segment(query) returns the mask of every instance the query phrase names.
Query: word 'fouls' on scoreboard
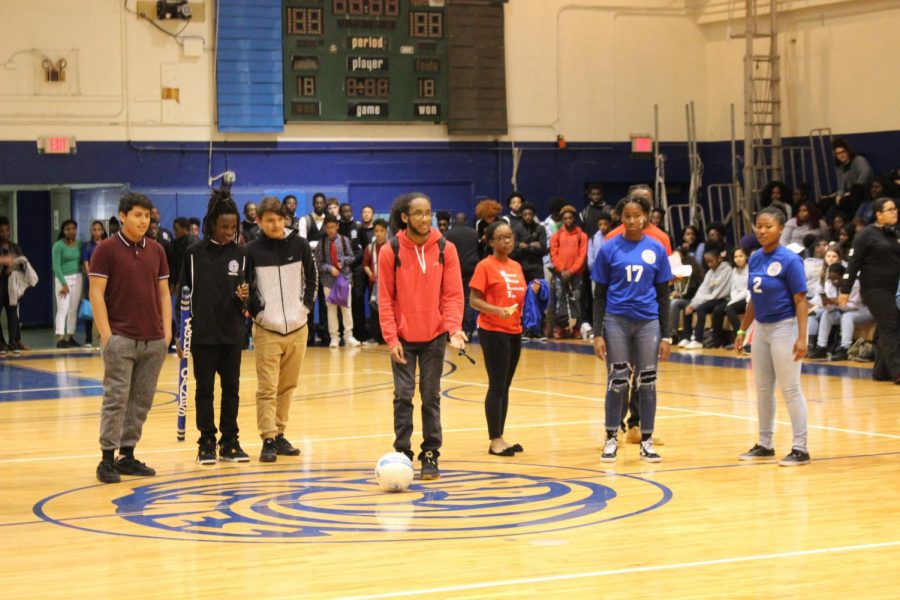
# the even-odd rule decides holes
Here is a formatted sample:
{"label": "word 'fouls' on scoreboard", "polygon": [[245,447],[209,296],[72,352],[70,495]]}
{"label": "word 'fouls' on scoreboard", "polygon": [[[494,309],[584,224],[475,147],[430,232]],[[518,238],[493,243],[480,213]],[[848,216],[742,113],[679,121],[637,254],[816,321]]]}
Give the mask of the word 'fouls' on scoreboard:
{"label": "word 'fouls' on scoreboard", "polygon": [[284,0],[285,120],[292,121],[441,122],[446,121],[447,103],[447,32],[444,0]]}

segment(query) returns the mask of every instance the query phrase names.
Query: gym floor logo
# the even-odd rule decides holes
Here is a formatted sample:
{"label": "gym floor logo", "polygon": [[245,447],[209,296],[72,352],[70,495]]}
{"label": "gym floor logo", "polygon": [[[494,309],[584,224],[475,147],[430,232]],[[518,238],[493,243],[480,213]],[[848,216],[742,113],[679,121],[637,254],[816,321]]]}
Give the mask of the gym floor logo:
{"label": "gym floor logo", "polygon": [[671,489],[645,478],[590,469],[516,463],[497,464],[480,462],[444,461],[440,480],[414,483],[407,493],[382,493],[375,484],[371,468],[354,463],[334,463],[318,468],[234,468],[157,477],[150,483],[140,479],[117,485],[93,485],[59,493],[39,501],[34,508],[35,515],[52,523],[89,532],[136,537],[181,540],[250,543],[349,543],[463,539],[528,535],[596,525],[638,515],[664,506],[672,497]]}

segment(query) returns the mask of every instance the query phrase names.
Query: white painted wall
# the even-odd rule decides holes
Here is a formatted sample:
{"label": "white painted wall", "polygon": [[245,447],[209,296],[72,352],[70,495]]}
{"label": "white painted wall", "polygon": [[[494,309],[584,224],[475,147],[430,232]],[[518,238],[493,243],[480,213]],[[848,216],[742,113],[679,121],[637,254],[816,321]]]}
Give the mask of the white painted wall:
{"label": "white painted wall", "polygon": [[[695,100],[701,141],[729,138],[729,102],[742,103],[742,40],[727,40],[728,0],[511,0],[505,9],[510,138],[519,141],[549,141],[561,134],[569,141],[625,141],[630,133],[653,133],[653,104],[660,104],[661,139],[685,140],[684,103]],[[216,140],[271,139],[277,136],[223,135],[216,132],[212,48],[214,41],[213,19],[189,24],[184,34],[202,38],[206,49],[199,58],[186,57],[175,42],[123,10],[122,0],[31,0],[27,3],[3,0],[4,17],[0,22],[0,140],[31,140],[42,134],[68,134],[83,140]],[[900,129],[900,111],[895,107],[900,87],[894,31],[900,30],[900,3],[892,0],[782,0],[784,135],[804,135],[811,127],[828,126],[841,133]],[[291,124],[278,140],[402,139],[433,140],[448,139],[444,126],[375,124]],[[53,60],[65,57],[69,64],[66,84],[44,84],[41,63],[45,56]],[[179,102],[160,98],[163,83],[179,87]],[[208,16],[214,11],[214,0],[204,0]],[[739,12],[731,14],[739,31]],[[163,24],[174,31],[181,23]]]}

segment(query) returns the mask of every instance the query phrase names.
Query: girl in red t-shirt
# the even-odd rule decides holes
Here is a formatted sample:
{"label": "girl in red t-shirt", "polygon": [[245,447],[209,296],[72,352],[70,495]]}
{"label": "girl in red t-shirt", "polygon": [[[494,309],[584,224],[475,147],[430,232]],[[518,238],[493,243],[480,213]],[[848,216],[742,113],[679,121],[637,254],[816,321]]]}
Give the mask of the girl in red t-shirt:
{"label": "girl in red t-shirt", "polygon": [[514,235],[509,225],[504,221],[496,221],[485,230],[485,238],[493,254],[478,262],[470,283],[470,305],[480,313],[478,319],[478,333],[489,381],[489,385],[485,400],[485,412],[490,438],[489,455],[512,456],[524,449],[518,444],[510,444],[504,440],[503,434],[509,401],[509,389],[520,357],[522,328],[521,320],[526,291],[526,283],[521,265],[508,257],[514,246]]}

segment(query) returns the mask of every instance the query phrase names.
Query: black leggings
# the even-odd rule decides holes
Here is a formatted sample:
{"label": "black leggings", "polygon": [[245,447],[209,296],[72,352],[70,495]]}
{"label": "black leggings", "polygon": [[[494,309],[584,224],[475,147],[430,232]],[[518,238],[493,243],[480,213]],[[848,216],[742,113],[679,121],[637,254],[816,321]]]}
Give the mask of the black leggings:
{"label": "black leggings", "polygon": [[500,438],[503,434],[509,403],[509,388],[515,373],[520,356],[521,348],[521,334],[511,334],[486,330],[479,327],[478,333],[489,381],[489,385],[485,400],[485,413],[490,439]]}
{"label": "black leggings", "polygon": [[874,380],[897,380],[900,376],[900,310],[897,309],[895,297],[896,291],[889,289],[875,288],[867,290],[861,290],[862,300],[871,313],[877,325],[875,337],[876,359],[872,374]]}

